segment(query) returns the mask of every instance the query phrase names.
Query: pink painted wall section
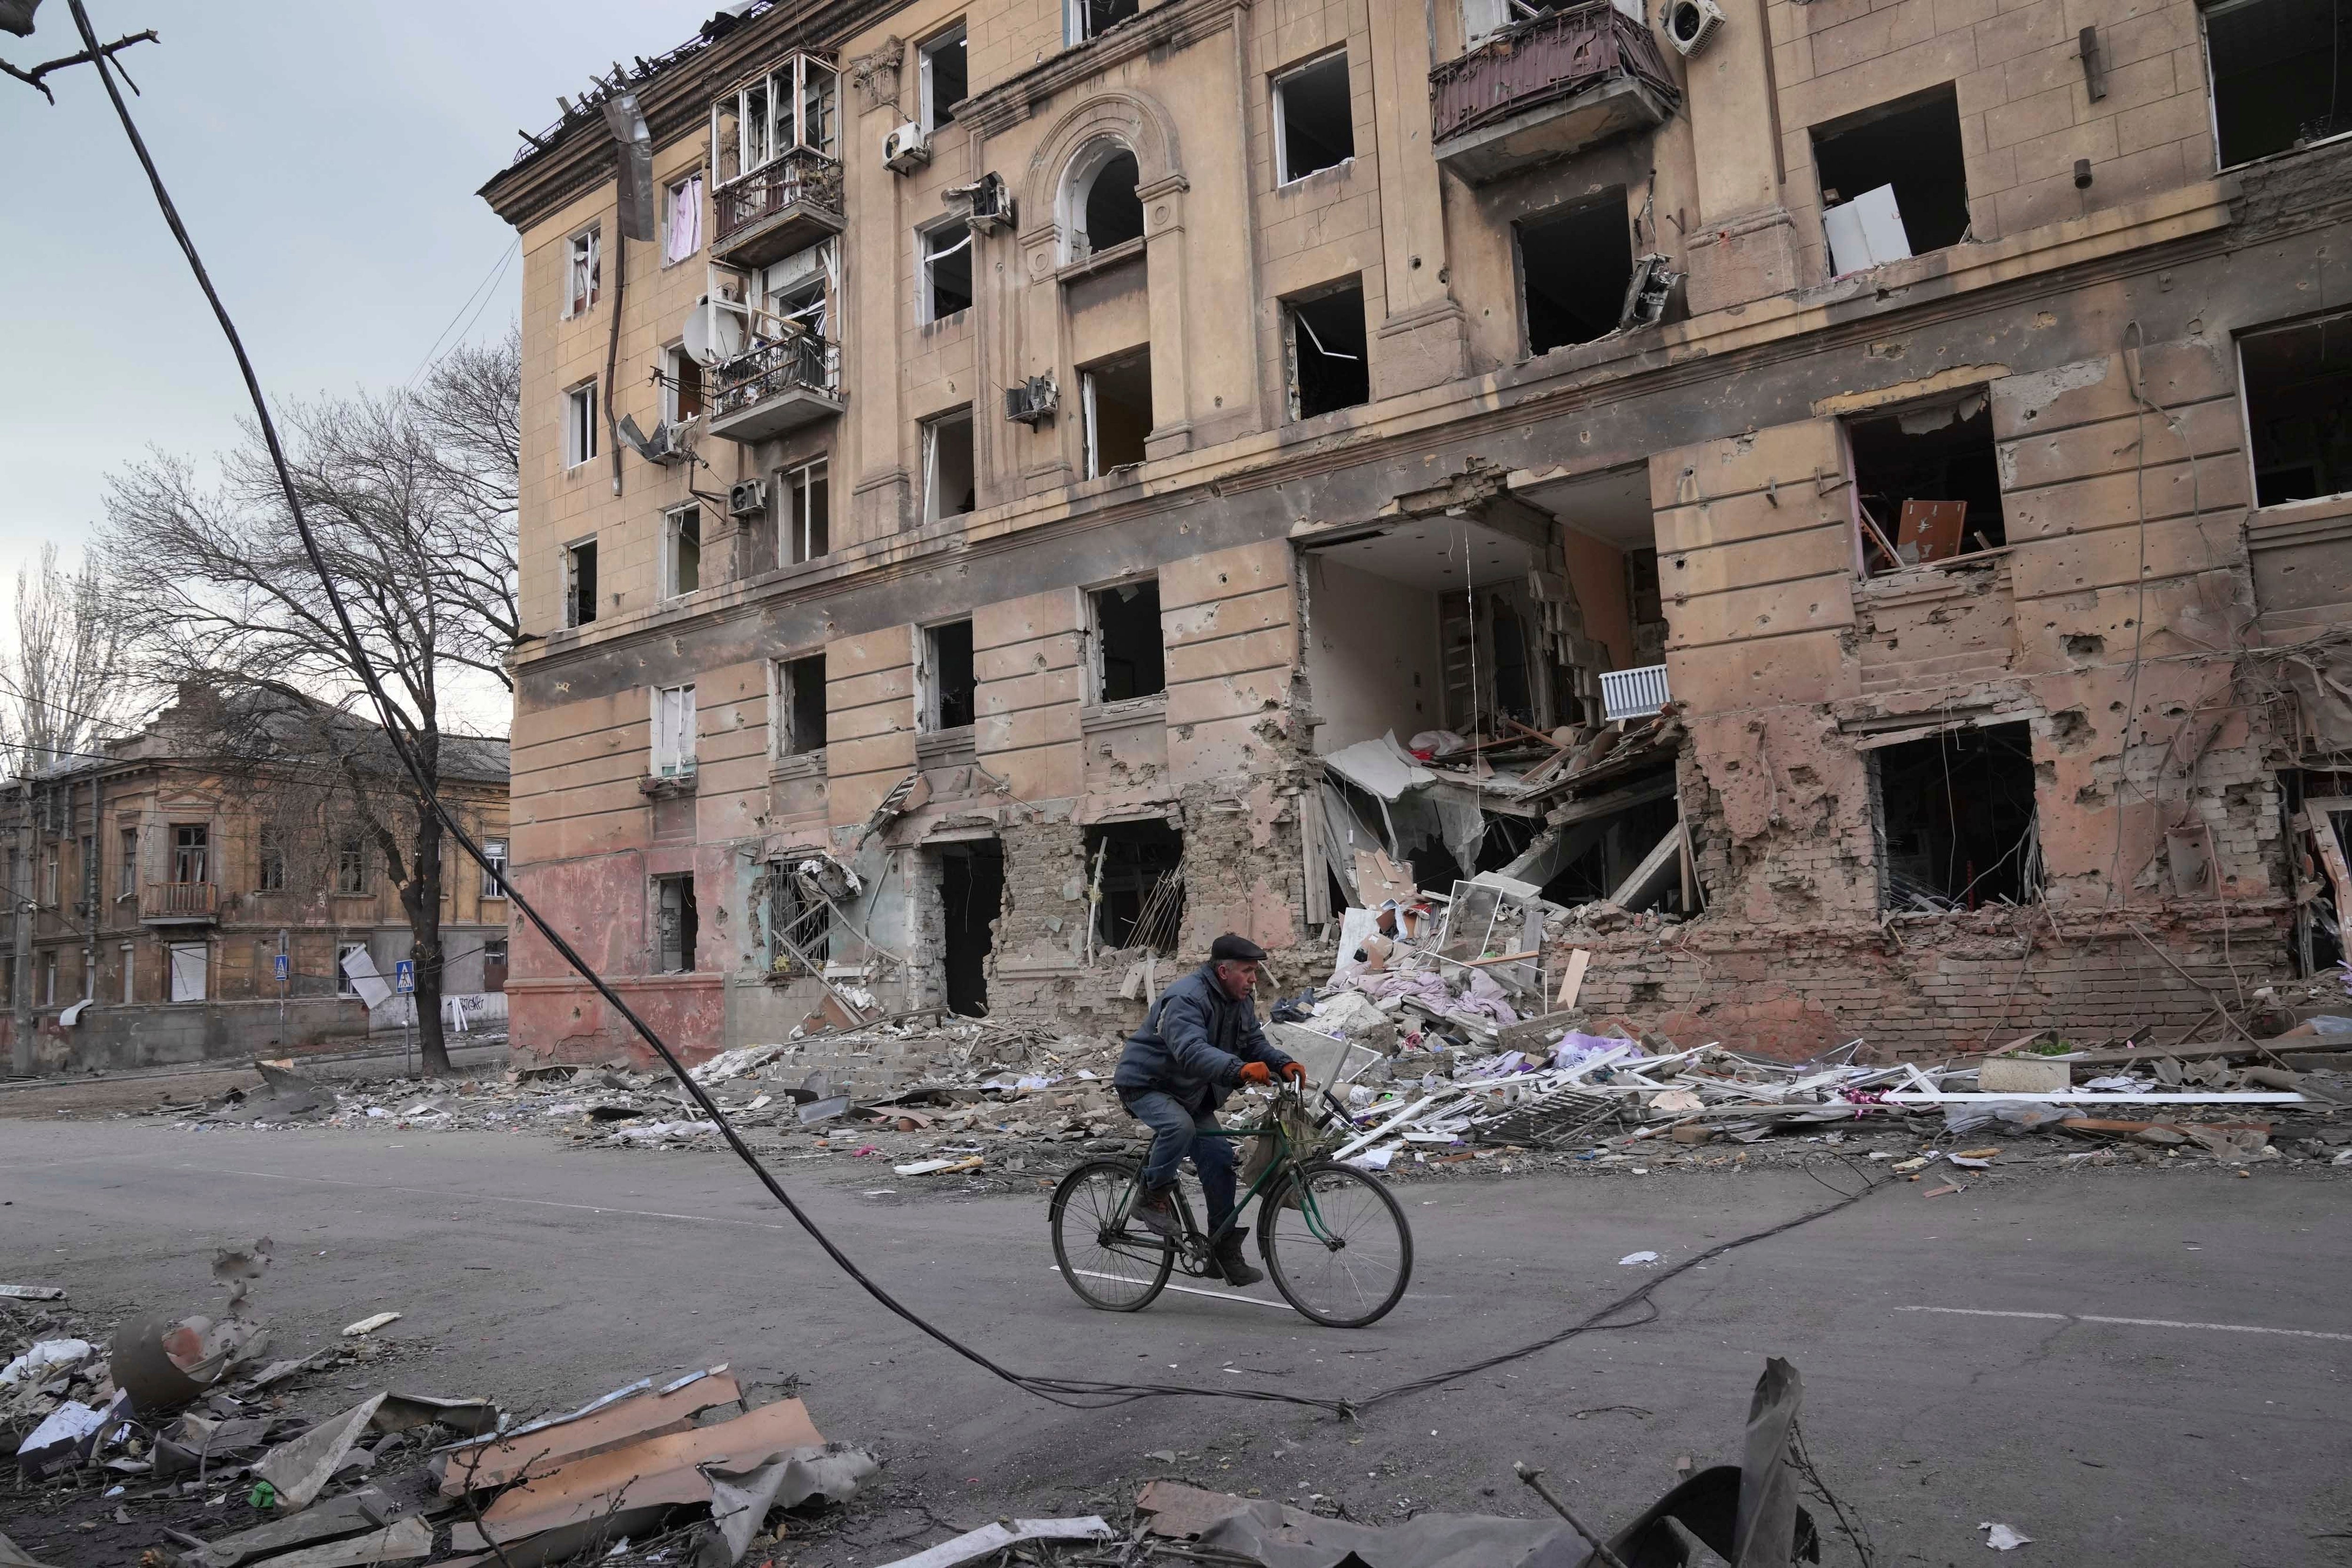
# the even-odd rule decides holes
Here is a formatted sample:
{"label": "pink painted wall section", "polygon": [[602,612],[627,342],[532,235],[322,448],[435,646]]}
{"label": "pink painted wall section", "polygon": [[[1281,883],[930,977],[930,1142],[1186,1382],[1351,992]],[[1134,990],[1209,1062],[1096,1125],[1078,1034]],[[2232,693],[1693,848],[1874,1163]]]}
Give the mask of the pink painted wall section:
{"label": "pink painted wall section", "polygon": [[1607,645],[1615,668],[1630,667],[1633,662],[1633,636],[1623,553],[1610,544],[1570,528],[1560,529],[1567,571],[1581,613],[1586,635]]}

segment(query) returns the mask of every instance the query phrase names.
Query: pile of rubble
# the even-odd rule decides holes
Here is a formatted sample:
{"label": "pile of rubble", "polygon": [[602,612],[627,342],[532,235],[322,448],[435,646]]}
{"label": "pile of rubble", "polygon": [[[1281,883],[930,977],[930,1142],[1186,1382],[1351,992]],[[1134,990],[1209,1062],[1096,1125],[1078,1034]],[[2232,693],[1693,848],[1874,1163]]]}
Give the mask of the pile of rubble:
{"label": "pile of rubble", "polygon": [[54,1568],[107,1560],[152,1568],[350,1568],[430,1560],[477,1568],[601,1559],[634,1541],[646,1559],[715,1567],[767,1558],[790,1510],[797,1519],[854,1498],[880,1469],[873,1455],[824,1439],[797,1398],[758,1399],[720,1364],[660,1384],[644,1377],[569,1411],[522,1421],[485,1397],[443,1397],[388,1381],[351,1401],[394,1357],[372,1334],[398,1315],[382,1312],[343,1329],[339,1344],[292,1359],[266,1360],[271,1333],[247,1314],[244,1291],[271,1260],[267,1239],[220,1252],[212,1270],[232,1291],[221,1316],[121,1322],[102,1339],[63,1309],[61,1290],[6,1286],[0,1342],[13,1356],[0,1371],[0,1430],[9,1434],[17,1475],[5,1508],[20,1540],[0,1535],[0,1563]]}

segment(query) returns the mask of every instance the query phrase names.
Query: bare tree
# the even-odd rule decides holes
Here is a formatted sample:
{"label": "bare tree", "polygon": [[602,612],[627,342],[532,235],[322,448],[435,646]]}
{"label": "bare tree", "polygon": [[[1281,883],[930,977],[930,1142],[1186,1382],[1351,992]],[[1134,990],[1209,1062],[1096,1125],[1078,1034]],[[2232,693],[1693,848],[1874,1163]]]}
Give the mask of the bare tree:
{"label": "bare tree", "polygon": [[63,568],[57,545],[43,545],[37,568],[19,568],[15,584],[15,642],[0,647],[0,746],[11,773],[27,779],[65,759],[97,750],[99,740],[121,734],[131,706],[125,628],[96,561],[86,559],[73,570]]}
{"label": "bare tree", "polygon": [[110,478],[102,549],[142,672],[157,685],[200,681],[234,698],[238,693],[272,696],[271,766],[281,772],[306,756],[310,768],[337,781],[337,804],[394,880],[412,936],[420,1044],[428,1073],[449,1068],[440,1018],[445,958],[440,923],[446,835],[431,806],[466,739],[452,706],[478,676],[509,686],[503,660],[515,637],[515,476],[502,468],[519,444],[520,356],[508,347],[462,351],[443,361],[422,392],[325,399],[287,410],[281,418],[295,490],[423,778],[411,780],[376,725],[355,716],[365,691],[257,431],[219,459],[220,482],[207,486],[187,461],[158,453]]}

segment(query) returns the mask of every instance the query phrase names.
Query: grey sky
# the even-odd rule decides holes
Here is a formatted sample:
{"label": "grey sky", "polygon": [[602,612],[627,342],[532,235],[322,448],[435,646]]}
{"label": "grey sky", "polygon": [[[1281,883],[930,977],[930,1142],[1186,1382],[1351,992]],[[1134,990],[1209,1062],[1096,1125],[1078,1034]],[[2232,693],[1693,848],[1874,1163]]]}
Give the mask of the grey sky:
{"label": "grey sky", "polygon": [[[518,126],[540,131],[556,118],[555,95],[578,96],[593,71],[680,43],[718,6],[712,0],[86,0],[102,39],[153,26],[162,39],[127,52],[126,68],[143,92],[131,106],[274,400],[402,384],[513,243],[513,235],[473,193],[516,150]],[[200,457],[234,441],[246,402],[224,343],[162,220],[93,71],[84,66],[51,75],[57,108],[16,81],[0,83],[0,582],[51,538],[72,551],[100,514],[102,476],[152,445]],[[67,0],[46,0],[31,38],[0,35],[0,57],[25,66],[79,48]],[[509,265],[467,335],[495,337],[516,318],[520,266]]]}

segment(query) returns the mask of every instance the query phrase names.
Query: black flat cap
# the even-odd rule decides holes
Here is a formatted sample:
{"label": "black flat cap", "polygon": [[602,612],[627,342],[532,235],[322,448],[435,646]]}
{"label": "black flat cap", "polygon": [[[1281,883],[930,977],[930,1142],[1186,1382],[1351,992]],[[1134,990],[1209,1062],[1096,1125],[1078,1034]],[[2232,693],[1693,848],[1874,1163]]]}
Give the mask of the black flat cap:
{"label": "black flat cap", "polygon": [[1237,934],[1228,932],[1215,938],[1210,948],[1211,961],[1236,961],[1259,962],[1266,958],[1265,951],[1253,941]]}

